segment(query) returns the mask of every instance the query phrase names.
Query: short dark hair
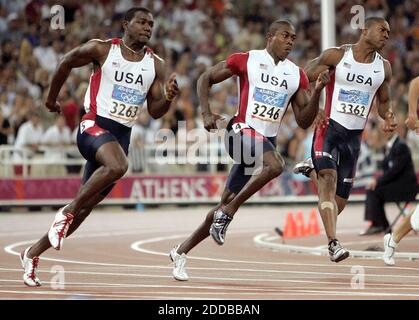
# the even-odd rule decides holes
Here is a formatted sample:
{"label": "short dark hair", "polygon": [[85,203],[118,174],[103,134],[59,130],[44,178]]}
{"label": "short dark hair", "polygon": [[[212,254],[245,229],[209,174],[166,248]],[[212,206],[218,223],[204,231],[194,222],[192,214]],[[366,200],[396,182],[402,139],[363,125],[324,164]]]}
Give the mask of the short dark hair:
{"label": "short dark hair", "polygon": [[366,19],[364,25],[366,29],[370,28],[373,25],[379,22],[386,22],[386,19],[382,17],[370,17]]}
{"label": "short dark hair", "polygon": [[275,21],[271,23],[268,29],[268,33],[275,34],[280,26],[283,25],[287,25],[292,27],[295,28],[293,24],[288,20],[275,20]]}
{"label": "short dark hair", "polygon": [[148,9],[144,7],[133,7],[126,12],[124,16],[124,20],[130,22],[134,16],[135,16],[136,12],[140,11],[145,13],[148,14],[152,14],[152,12]]}

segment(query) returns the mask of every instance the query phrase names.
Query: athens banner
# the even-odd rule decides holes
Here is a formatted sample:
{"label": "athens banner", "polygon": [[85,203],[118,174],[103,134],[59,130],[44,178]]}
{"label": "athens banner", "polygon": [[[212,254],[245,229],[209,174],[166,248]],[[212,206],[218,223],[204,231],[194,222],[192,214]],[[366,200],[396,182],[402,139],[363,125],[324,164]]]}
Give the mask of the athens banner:
{"label": "athens banner", "polygon": [[[138,203],[159,203],[204,202],[212,202],[218,200],[224,188],[226,175],[210,175],[206,174],[189,176],[179,175],[171,175],[129,176],[119,181],[108,196],[106,200],[120,200],[117,202]],[[57,200],[72,199],[77,193],[80,186],[80,177],[72,178],[52,178],[2,179],[0,183],[0,201],[11,200]],[[313,195],[316,191],[314,185],[307,180],[294,180],[291,175],[285,174],[270,182],[250,200],[266,200],[279,197]]]}

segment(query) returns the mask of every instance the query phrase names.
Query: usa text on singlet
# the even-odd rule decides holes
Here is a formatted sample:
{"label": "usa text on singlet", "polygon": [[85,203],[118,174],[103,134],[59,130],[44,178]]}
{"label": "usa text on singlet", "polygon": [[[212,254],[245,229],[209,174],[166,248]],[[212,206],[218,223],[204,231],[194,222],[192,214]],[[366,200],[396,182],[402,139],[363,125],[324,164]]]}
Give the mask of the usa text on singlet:
{"label": "usa text on singlet", "polygon": [[150,49],[146,49],[146,53],[141,61],[135,62],[129,61],[123,58],[120,47],[121,39],[112,39],[112,44],[107,57],[104,63],[100,69],[91,75],[89,86],[85,96],[84,105],[86,111],[113,120],[129,127],[133,126],[138,115],[146,101],[147,93],[153,82],[155,77],[155,69],[154,62],[155,56]]}
{"label": "usa text on singlet", "polygon": [[249,126],[256,130],[259,133],[267,137],[272,137],[277,135],[280,124],[284,114],[293,95],[301,86],[304,90],[308,88],[308,80],[303,70],[292,62],[286,59],[275,64],[274,60],[265,48],[264,50],[254,50],[244,53],[239,53],[233,54],[227,58],[226,62],[231,71],[239,77],[239,106],[232,129],[236,131]]}
{"label": "usa text on singlet", "polygon": [[356,61],[353,56],[352,46],[346,45],[344,55],[336,67],[334,72],[331,76],[331,81],[326,87],[326,101],[325,110],[327,115],[347,129],[354,130],[364,129],[371,107],[376,92],[383,82],[385,77],[384,62],[382,57],[377,52],[372,63],[360,63]]}

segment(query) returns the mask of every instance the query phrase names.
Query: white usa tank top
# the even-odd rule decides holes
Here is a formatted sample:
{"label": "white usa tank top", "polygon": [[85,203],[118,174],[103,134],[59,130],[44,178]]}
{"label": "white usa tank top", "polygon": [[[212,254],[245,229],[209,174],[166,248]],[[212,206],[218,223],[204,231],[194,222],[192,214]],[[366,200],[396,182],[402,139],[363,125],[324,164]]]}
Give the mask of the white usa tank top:
{"label": "white usa tank top", "polygon": [[264,50],[254,50],[244,53],[238,53],[230,55],[226,61],[227,65],[234,74],[238,75],[239,85],[239,107],[233,123],[233,131],[237,131],[249,126],[261,134],[267,137],[272,137],[277,135],[283,116],[285,113],[292,97],[299,88],[308,89],[308,79],[303,70],[292,62],[286,59],[275,64],[274,60],[265,48]]}
{"label": "white usa tank top", "polygon": [[374,61],[370,63],[360,63],[356,61],[353,56],[352,46],[346,46],[344,55],[336,67],[334,72],[331,77],[331,81],[326,87],[326,101],[325,112],[329,117],[349,130],[355,130],[364,129],[376,92],[383,82],[385,78],[384,62],[382,57],[376,51]]}
{"label": "white usa tank top", "polygon": [[89,85],[85,95],[84,104],[86,112],[96,114],[102,117],[108,118],[129,127],[133,126],[138,115],[146,101],[147,94],[155,78],[154,54],[151,49],[146,48],[146,53],[141,61],[135,62],[129,61],[123,58],[120,47],[121,39],[114,38],[107,57],[101,68],[91,75]]}

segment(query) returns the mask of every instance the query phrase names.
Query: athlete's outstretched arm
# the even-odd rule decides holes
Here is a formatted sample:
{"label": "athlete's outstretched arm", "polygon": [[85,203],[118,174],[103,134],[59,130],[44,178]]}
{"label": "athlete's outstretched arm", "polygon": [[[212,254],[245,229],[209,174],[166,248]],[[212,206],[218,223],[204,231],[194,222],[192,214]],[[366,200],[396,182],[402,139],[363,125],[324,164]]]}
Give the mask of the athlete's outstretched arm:
{"label": "athlete's outstretched arm", "polygon": [[397,122],[395,116],[391,107],[390,90],[390,83],[392,75],[391,64],[386,60],[384,60],[384,64],[385,78],[383,82],[379,88],[377,92],[378,104],[378,112],[381,118],[385,120],[383,127],[384,132],[392,132],[397,126]]}
{"label": "athlete's outstretched arm", "polygon": [[310,82],[315,82],[318,77],[320,73],[326,70],[336,67],[343,55],[343,49],[339,48],[329,48],[322,52],[320,56],[308,62],[304,69],[304,70],[307,75]]}
{"label": "athlete's outstretched arm", "polygon": [[319,100],[321,91],[326,84],[330,82],[329,71],[325,70],[320,73],[317,79],[315,87],[312,94],[310,98],[309,98],[305,89],[300,87],[297,91],[293,97],[291,101],[295,117],[297,123],[301,128],[306,129],[311,125],[316,117],[319,110]]}
{"label": "athlete's outstretched arm", "polygon": [[406,120],[406,124],[409,129],[414,130],[416,130],[418,134],[419,132],[418,110],[419,100],[419,76],[412,80],[409,87],[408,96],[408,117]]}
{"label": "athlete's outstretched arm", "polygon": [[63,85],[73,68],[81,67],[90,63],[93,63],[100,66],[101,57],[107,54],[107,42],[95,39],[90,41],[75,48],[70,51],[63,56],[54,72],[45,105],[52,112],[60,112],[60,106],[56,101],[58,95]]}
{"label": "athlete's outstretched arm", "polygon": [[[154,80],[147,95],[147,106],[149,114],[155,119],[162,117],[168,111],[172,101],[178,93],[179,91],[178,85],[176,81],[176,75],[173,73],[165,84],[165,72],[164,61],[155,55],[155,65],[156,75]],[[165,85],[165,89],[163,86]]]}
{"label": "athlete's outstretched arm", "polygon": [[216,121],[222,116],[212,114],[209,104],[209,95],[210,89],[212,85],[223,81],[233,76],[233,73],[227,65],[226,61],[222,61],[217,64],[206,71],[200,76],[197,82],[197,91],[200,103],[204,126],[206,130],[217,129]]}

